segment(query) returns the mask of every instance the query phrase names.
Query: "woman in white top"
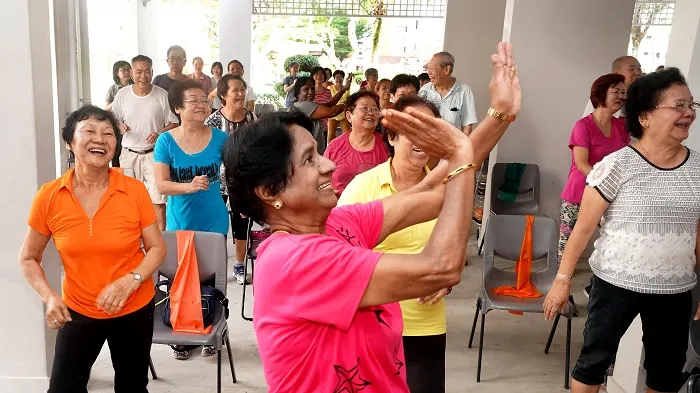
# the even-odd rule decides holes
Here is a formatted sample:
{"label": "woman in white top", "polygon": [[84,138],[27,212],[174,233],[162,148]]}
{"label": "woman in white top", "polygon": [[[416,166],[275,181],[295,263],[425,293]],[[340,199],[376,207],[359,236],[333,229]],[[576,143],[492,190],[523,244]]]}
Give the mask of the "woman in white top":
{"label": "woman in white top", "polygon": [[[644,335],[645,363],[647,392],[677,392],[683,384],[682,369],[684,365],[689,331],[688,323],[695,309],[690,291],[697,284],[694,270],[700,249],[698,245],[698,226],[700,215],[700,154],[682,145],[696,116],[700,103],[695,102],[684,78],[675,67],[640,78],[630,86],[625,109],[629,133],[639,141],[611,154],[595,165],[588,176],[577,223],[572,232],[563,254],[557,277],[544,303],[545,318],[552,319],[566,307],[570,292],[570,280],[578,260],[600,221],[600,235],[589,261],[594,274],[582,350],[573,372],[572,393],[597,392],[614,357],[622,336],[635,318],[640,314]],[[700,319],[700,313],[695,312],[695,319]]]}

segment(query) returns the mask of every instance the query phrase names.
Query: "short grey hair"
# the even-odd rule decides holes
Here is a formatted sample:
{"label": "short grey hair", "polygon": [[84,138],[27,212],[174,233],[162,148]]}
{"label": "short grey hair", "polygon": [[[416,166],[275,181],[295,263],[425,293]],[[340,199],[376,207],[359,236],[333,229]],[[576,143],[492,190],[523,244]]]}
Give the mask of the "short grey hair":
{"label": "short grey hair", "polygon": [[438,59],[441,67],[444,68],[449,66],[450,68],[450,73],[452,73],[454,69],[455,61],[455,59],[453,55],[448,52],[444,51],[442,52],[436,53],[433,57]]}

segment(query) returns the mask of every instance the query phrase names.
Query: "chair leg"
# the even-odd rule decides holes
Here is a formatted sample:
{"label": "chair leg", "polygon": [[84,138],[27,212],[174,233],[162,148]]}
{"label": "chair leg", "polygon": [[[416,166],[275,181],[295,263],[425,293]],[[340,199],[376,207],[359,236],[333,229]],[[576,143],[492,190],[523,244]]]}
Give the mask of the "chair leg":
{"label": "chair leg", "polygon": [[477,382],[480,382],[481,376],[482,358],[483,348],[483,344],[485,325],[485,320],[486,314],[481,314],[481,329],[480,333],[479,352],[478,356],[477,375]]}
{"label": "chair leg", "polygon": [[[244,279],[242,297],[241,312],[241,316],[244,320],[248,321],[252,321],[254,319],[253,318],[245,316],[245,309],[246,301],[245,303],[246,295],[247,279]],[[244,277],[247,278],[248,264],[248,262],[253,263],[253,258],[250,258],[246,257],[246,261],[244,264]],[[251,279],[253,278],[251,274]]]}
{"label": "chair leg", "polygon": [[233,358],[232,353],[228,332],[226,332],[225,337],[225,344],[227,349],[230,366],[231,373],[232,375],[232,379],[233,383],[237,383],[237,379],[236,377]]}
{"label": "chair leg", "polygon": [[[482,254],[484,244],[485,240],[485,236],[480,243],[478,251],[478,255],[481,256]],[[478,242],[478,239],[477,240]]]}
{"label": "chair leg", "polygon": [[154,365],[152,361],[152,358],[149,357],[149,367],[153,380],[157,380],[158,378]]}
{"label": "chair leg", "polygon": [[477,322],[478,322],[479,313],[481,308],[481,299],[479,298],[478,297],[477,302],[476,309],[474,318],[470,335],[468,346],[468,348],[472,348],[472,345],[475,331]]}
{"label": "chair leg", "polygon": [[557,327],[560,319],[561,314],[557,314],[553,322],[553,324],[547,341],[544,353],[547,354],[549,353],[550,347]]}
{"label": "chair leg", "polygon": [[221,393],[221,351],[220,348],[217,352],[217,393]]}
{"label": "chair leg", "polygon": [[567,318],[567,325],[566,344],[566,348],[565,371],[565,383],[564,385],[567,390],[570,388],[570,361],[571,339],[571,332],[572,322],[571,318]]}

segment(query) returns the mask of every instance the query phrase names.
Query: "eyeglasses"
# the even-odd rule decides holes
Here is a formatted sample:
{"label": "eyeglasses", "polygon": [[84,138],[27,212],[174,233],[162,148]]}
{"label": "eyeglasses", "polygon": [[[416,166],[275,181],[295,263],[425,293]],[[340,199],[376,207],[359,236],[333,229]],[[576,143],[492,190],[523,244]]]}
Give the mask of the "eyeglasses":
{"label": "eyeglasses", "polygon": [[182,102],[192,104],[195,106],[200,105],[205,106],[209,106],[209,101],[205,99],[203,100],[185,100]]}
{"label": "eyeglasses", "polygon": [[177,57],[169,57],[167,60],[171,62],[178,62],[187,60],[185,58]]}
{"label": "eyeglasses", "polygon": [[678,101],[674,103],[667,105],[661,105],[654,107],[657,109],[673,109],[681,113],[686,111],[689,107],[692,111],[697,112],[700,108],[700,102],[694,102]]}
{"label": "eyeglasses", "polygon": [[380,109],[375,107],[371,108],[367,107],[358,107],[357,110],[365,114],[369,113],[374,114],[378,114],[380,111]]}

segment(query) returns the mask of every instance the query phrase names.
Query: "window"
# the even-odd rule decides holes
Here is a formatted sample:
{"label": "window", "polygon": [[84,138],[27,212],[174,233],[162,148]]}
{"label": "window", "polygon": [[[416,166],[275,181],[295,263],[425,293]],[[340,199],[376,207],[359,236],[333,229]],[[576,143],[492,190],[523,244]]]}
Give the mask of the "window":
{"label": "window", "polygon": [[439,18],[444,17],[447,0],[387,0],[379,1],[347,0],[251,0],[253,4],[253,15],[304,15],[327,16],[361,16],[412,17]]}

